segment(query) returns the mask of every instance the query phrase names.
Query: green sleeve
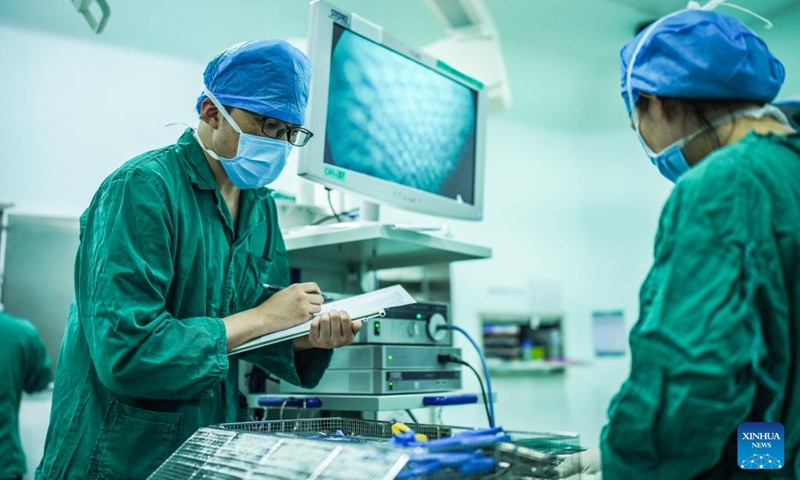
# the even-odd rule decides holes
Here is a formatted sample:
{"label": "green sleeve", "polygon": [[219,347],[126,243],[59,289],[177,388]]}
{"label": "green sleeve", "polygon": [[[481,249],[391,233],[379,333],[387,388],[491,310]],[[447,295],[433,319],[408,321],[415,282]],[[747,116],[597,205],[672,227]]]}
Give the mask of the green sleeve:
{"label": "green sleeve", "polygon": [[[312,388],[318,384],[329,365],[332,355],[332,350],[320,349],[311,349],[299,351],[294,351],[294,344],[292,340],[243,353],[241,358],[269,372],[290,383],[307,388]],[[274,199],[271,195],[267,200],[273,224],[270,229],[276,233],[274,249],[271,253],[273,265],[267,282],[278,285],[290,285],[290,279],[289,258],[277,219],[277,210]],[[266,292],[259,302],[265,301],[270,294]]]}
{"label": "green sleeve", "polygon": [[182,253],[175,250],[169,201],[163,181],[154,174],[147,175],[136,169],[120,173],[101,188],[83,219],[85,223],[76,263],[75,279],[77,308],[93,362],[102,383],[112,391],[127,397],[179,400],[195,398],[225,376],[228,368],[225,327],[221,319],[208,317],[174,318],[166,307],[166,298],[173,276],[173,256]]}
{"label": "green sleeve", "polygon": [[752,268],[753,245],[748,242],[745,210],[749,208],[733,176],[711,174],[703,177],[693,176],[679,182],[663,213],[657,239],[655,263],[641,291],[641,315],[630,336],[632,363],[630,376],[612,401],[601,439],[604,478],[649,478],[658,479],[693,478],[710,469],[719,462],[725,446],[751,411],[755,398],[759,362],[766,356],[758,315],[754,310],[752,295],[760,286]]}
{"label": "green sleeve", "polygon": [[48,385],[51,379],[51,362],[46,350],[45,346],[39,334],[31,324],[31,331],[26,346],[24,367],[25,369],[23,390],[28,393],[34,393],[45,389]]}
{"label": "green sleeve", "polygon": [[332,356],[333,350],[314,348],[295,352],[293,340],[289,340],[281,343],[244,353],[241,358],[246,361],[250,362],[290,383],[307,388],[313,388],[319,383],[329,364]]}

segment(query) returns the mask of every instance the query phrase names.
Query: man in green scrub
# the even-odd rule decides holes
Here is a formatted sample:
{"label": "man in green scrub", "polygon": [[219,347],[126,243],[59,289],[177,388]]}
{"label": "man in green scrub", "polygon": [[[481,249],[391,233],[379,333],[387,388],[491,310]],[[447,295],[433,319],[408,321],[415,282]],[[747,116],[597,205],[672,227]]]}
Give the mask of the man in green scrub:
{"label": "man in green scrub", "polygon": [[0,303],[0,460],[0,480],[20,480],[26,472],[26,461],[19,435],[19,412],[22,392],[32,393],[46,389],[51,377],[51,363],[40,335],[33,325],[26,320],[4,313]]}
{"label": "man in green scrub", "polygon": [[[610,404],[608,423],[601,434],[600,453],[582,455],[584,471],[602,470],[603,479],[800,479],[800,222],[800,137],[772,102],[777,96],[785,78],[784,68],[758,36],[738,19],[696,6],[659,19],[622,49],[622,93],[633,125],[649,158],[662,174],[677,184],[663,210],[655,243],[654,263],[640,293],[640,316],[630,335],[632,361],[630,375]],[[745,422],[782,422],[785,460],[763,444],[764,455],[739,458],[739,425]],[[765,434],[771,426],[760,426]]]}
{"label": "man in green scrub", "polygon": [[263,188],[279,175],[293,146],[304,146],[312,133],[302,128],[312,68],[307,56],[284,41],[259,41],[234,45],[211,61],[204,74],[205,89],[196,102],[201,121],[197,130],[188,129],[174,145],[140,155],[125,164],[105,180],[80,220],[80,243],[75,266],[75,290],[57,370],[50,424],[43,459],[37,471],[37,479],[145,479],[197,429],[213,424],[246,420],[242,394],[238,390],[238,358],[245,359],[291,383],[311,388],[318,383],[330,360],[332,348],[350,344],[361,323],[351,321],[346,312],[332,312],[313,321],[310,335],[229,358],[226,352],[252,338],[300,324],[322,309],[323,298],[316,283],[295,284],[275,294],[265,291],[262,284],[289,285],[288,259],[270,190]]}

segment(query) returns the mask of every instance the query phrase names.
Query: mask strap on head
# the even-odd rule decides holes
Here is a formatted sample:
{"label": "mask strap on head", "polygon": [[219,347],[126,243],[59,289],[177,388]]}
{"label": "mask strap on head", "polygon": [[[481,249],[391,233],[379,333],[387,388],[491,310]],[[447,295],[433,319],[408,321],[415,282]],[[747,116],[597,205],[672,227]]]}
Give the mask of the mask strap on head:
{"label": "mask strap on head", "polygon": [[166,124],[165,123],[165,128],[176,126],[184,126],[192,130],[193,136],[204,151],[205,151],[215,159],[220,160],[219,156],[214,152],[206,148],[204,144],[200,138],[196,127],[194,127],[184,122],[171,122]]}
{"label": "mask strap on head", "polygon": [[[166,125],[166,127],[177,125],[184,125],[192,130],[193,136],[203,150],[213,158],[218,161],[222,160],[217,153],[207,148],[200,137],[198,131],[198,129],[187,124],[182,122],[174,122]],[[221,106],[218,105],[216,98],[209,97],[212,101],[225,116],[226,114]],[[238,131],[238,126],[230,120],[229,120],[232,124]],[[207,95],[208,93],[206,90],[205,92]]]}
{"label": "mask strap on head", "polygon": [[195,139],[203,150],[207,153],[213,158],[218,161],[222,161],[222,159],[213,151],[209,149],[205,146],[198,133],[196,129],[193,130],[193,135]]}
{"label": "mask strap on head", "polygon": [[727,3],[727,0],[711,0],[702,7],[698,1],[690,1],[686,9],[695,10],[701,10],[710,11],[715,9],[719,6],[723,6],[739,10],[748,14],[764,22],[766,29],[772,29],[774,25],[770,20],[744,7],[738,5]]}
{"label": "mask strap on head", "polygon": [[165,124],[164,128],[167,128],[175,126],[184,126],[194,131],[196,128],[184,122],[172,122]]}
{"label": "mask strap on head", "polygon": [[711,129],[714,129],[739,118],[750,117],[758,120],[766,116],[771,116],[784,125],[790,126],[788,119],[777,107],[771,104],[762,105],[764,106],[748,108],[736,111],[732,113],[721,116],[711,122],[709,127],[704,128],[685,138],[681,141],[681,145],[685,145],[697,137]]}
{"label": "mask strap on head", "polygon": [[644,45],[652,34],[656,27],[671,17],[681,12],[679,11],[663,17],[655,21],[646,29],[642,35],[642,37],[636,46],[631,56],[628,66],[626,76],[626,85],[628,100],[631,110],[631,119],[635,129],[638,133],[639,123],[639,118],[638,113],[634,99],[632,87],[632,78],[634,65]]}
{"label": "mask strap on head", "polygon": [[236,131],[240,134],[243,134],[243,132],[238,125],[233,119],[223,106],[213,94],[205,87],[204,92],[207,96],[218,109],[223,116],[234,129]]}
{"label": "mask strap on head", "polygon": [[759,120],[765,116],[770,116],[787,127],[791,127],[791,123],[784,113],[779,108],[772,104],[766,104],[761,107],[756,107],[739,112],[738,117],[751,117]]}

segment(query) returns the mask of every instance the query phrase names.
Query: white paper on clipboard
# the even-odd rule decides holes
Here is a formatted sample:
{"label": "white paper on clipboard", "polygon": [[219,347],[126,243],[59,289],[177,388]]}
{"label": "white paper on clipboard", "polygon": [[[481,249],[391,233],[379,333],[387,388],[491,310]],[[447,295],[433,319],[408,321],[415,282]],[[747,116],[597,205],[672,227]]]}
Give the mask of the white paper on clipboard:
{"label": "white paper on clipboard", "polygon": [[353,320],[363,320],[384,315],[383,309],[417,303],[400,284],[385,288],[340,300],[323,304],[321,312],[317,314],[306,322],[293,327],[256,338],[242,344],[229,351],[227,355],[232,355],[302,336],[309,332],[312,320],[318,316],[332,310],[346,311]]}

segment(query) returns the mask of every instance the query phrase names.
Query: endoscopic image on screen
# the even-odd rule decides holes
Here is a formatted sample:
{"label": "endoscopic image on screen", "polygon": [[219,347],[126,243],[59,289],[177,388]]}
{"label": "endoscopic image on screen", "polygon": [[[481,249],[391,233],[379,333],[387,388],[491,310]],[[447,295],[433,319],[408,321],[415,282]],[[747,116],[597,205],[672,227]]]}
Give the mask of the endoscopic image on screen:
{"label": "endoscopic image on screen", "polygon": [[325,163],[470,204],[474,204],[476,94],[467,87],[402,55],[335,25],[331,61],[326,132]]}

